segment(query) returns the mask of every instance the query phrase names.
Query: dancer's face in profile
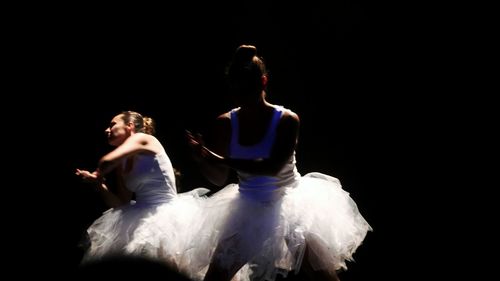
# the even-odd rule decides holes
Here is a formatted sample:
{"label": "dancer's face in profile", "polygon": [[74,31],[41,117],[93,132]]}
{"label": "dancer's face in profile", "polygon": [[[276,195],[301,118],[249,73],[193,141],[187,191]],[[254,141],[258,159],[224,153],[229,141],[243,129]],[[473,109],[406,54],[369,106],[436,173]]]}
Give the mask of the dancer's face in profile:
{"label": "dancer's face in profile", "polygon": [[113,146],[118,146],[122,144],[131,134],[132,129],[132,125],[130,124],[126,124],[124,120],[123,119],[123,115],[119,114],[112,119],[109,126],[105,131],[108,141],[109,144]]}

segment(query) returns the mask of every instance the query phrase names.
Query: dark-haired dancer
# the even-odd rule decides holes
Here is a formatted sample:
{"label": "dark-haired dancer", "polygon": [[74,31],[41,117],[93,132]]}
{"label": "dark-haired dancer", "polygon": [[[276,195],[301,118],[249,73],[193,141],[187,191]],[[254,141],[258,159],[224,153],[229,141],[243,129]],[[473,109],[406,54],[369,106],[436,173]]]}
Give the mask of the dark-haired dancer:
{"label": "dark-haired dancer", "polygon": [[225,186],[230,168],[236,171],[239,179],[238,183],[229,184],[209,198],[204,210],[205,218],[198,233],[199,239],[197,251],[192,260],[192,268],[198,268],[206,281],[253,280],[275,280],[277,274],[285,275],[289,272],[307,268],[313,280],[338,280],[336,271],[347,266],[345,261],[350,259],[371,228],[359,212],[356,204],[342,188],[338,179],[321,173],[310,173],[303,176],[298,172],[295,163],[295,152],[299,131],[299,116],[289,109],[269,103],[266,98],[267,71],[262,58],[257,55],[257,49],[249,44],[238,47],[227,73],[231,92],[239,106],[219,116],[215,125],[215,139],[204,141],[201,137],[188,133],[189,143],[205,176],[215,185]]}

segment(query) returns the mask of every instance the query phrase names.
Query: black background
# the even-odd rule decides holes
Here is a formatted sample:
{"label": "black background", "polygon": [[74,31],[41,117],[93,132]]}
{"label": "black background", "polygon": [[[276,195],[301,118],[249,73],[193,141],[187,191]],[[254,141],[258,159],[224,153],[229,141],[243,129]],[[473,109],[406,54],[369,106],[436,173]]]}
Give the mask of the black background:
{"label": "black background", "polygon": [[429,221],[439,221],[438,229],[450,224],[448,207],[437,212],[437,198],[451,183],[447,161],[456,157],[449,141],[457,134],[457,127],[469,125],[467,115],[458,117],[468,100],[453,95],[448,83],[454,83],[457,88],[469,87],[467,83],[452,75],[450,70],[461,63],[450,58],[456,51],[447,40],[456,34],[452,24],[443,24],[432,7],[407,4],[401,5],[344,0],[334,2],[280,3],[276,1],[257,1],[186,3],[156,5],[138,4],[60,4],[19,7],[9,23],[13,63],[9,74],[17,74],[10,92],[19,102],[20,119],[29,119],[27,144],[22,151],[34,158],[21,175],[25,180],[43,181],[42,187],[22,186],[21,193],[32,187],[37,211],[33,227],[29,226],[28,240],[36,237],[36,242],[26,243],[27,249],[11,257],[29,267],[51,274],[73,274],[82,254],[77,245],[86,228],[105,209],[99,197],[74,175],[75,168],[94,169],[98,158],[110,150],[103,133],[112,117],[123,110],[134,110],[154,118],[157,123],[157,136],[164,145],[174,165],[183,172],[182,192],[201,186],[210,186],[201,176],[191,160],[184,139],[184,129],[204,133],[217,115],[233,107],[227,96],[224,81],[224,70],[236,47],[241,44],[255,44],[270,70],[269,101],[293,109],[301,118],[301,133],[297,153],[298,169],[303,174],[316,171],[337,177],[358,204],[359,209],[374,229],[348,265],[349,271],[340,274],[341,280],[411,280],[420,270],[424,239],[441,240],[437,227],[430,230]]}

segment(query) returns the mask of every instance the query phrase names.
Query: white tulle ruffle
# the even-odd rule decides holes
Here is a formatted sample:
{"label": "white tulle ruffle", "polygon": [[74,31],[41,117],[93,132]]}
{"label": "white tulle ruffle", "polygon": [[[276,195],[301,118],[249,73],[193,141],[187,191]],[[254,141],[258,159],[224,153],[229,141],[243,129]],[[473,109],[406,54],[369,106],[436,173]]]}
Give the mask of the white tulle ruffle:
{"label": "white tulle ruffle", "polygon": [[212,259],[217,260],[220,266],[228,268],[238,265],[244,265],[238,273],[241,280],[275,280],[277,273],[286,276],[288,272],[299,270],[304,256],[306,244],[308,245],[308,259],[314,269],[335,269],[346,268],[346,260],[350,260],[357,247],[361,244],[371,227],[359,212],[356,204],[345,190],[343,190],[338,179],[321,173],[311,173],[301,177],[291,185],[270,191],[265,195],[248,192],[240,192],[238,184],[230,184],[206,200],[203,207],[203,214],[191,227],[191,244],[183,254],[183,259],[189,263],[188,275],[195,280],[202,279]]}
{"label": "white tulle ruffle", "polygon": [[189,192],[179,194],[166,202],[154,204],[141,204],[134,202],[124,206],[107,210],[87,230],[89,246],[84,255],[82,263],[98,260],[105,257],[120,255],[137,256],[166,261],[171,265],[183,263],[181,253],[185,252],[190,245],[185,237],[190,237],[190,227],[194,221],[198,219],[203,199],[202,195],[209,191],[206,189],[200,188]]}

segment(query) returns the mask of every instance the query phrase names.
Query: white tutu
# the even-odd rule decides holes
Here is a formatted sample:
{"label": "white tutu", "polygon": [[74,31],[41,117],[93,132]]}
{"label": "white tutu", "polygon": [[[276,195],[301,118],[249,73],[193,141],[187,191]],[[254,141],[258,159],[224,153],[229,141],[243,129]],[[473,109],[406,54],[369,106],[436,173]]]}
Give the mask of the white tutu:
{"label": "white tutu", "polygon": [[200,213],[201,201],[201,195],[208,192],[208,189],[199,188],[192,191],[179,194],[168,201],[155,204],[140,204],[133,201],[129,204],[118,208],[109,209],[90,226],[87,230],[90,246],[84,255],[82,263],[99,260],[105,257],[126,255],[131,256],[137,256],[165,261],[170,265],[182,264],[182,253],[190,245],[185,238],[190,236],[190,226]]}
{"label": "white tutu", "polygon": [[307,242],[309,250],[309,260],[314,269],[335,269],[346,268],[345,261],[351,259],[353,254],[371,228],[359,212],[356,204],[342,188],[338,179],[319,173],[310,173],[297,179],[287,186],[272,190],[268,189],[245,191],[237,184],[230,184],[206,200],[203,209],[203,216],[191,226],[196,239],[192,239],[190,249],[184,253],[184,258],[189,261],[190,278],[201,281],[212,259],[216,259],[221,267],[229,268],[237,264],[244,264],[238,274],[241,280],[275,280],[277,273],[286,276],[289,271],[298,271],[302,262]]}
{"label": "white tutu", "polygon": [[[291,271],[299,271],[307,249],[308,261],[314,270],[325,270],[330,271],[346,268],[346,264],[371,228],[359,212],[356,204],[342,187],[338,179],[321,173],[310,173],[302,177],[296,168],[295,151],[283,166],[280,171],[273,175],[256,174],[237,169],[238,183],[228,185],[204,201],[203,211],[197,224],[193,224],[192,230],[196,237],[191,238],[191,247],[183,254],[190,263],[190,277],[195,280],[202,280],[211,263],[215,263],[219,270],[230,273],[239,268],[237,275],[238,280],[274,281],[278,274],[285,276]],[[236,159],[265,159],[270,157],[277,131],[282,115],[287,109],[275,105],[273,116],[263,139],[251,146],[239,144],[239,136],[238,107],[230,112],[231,130],[231,138],[229,146],[229,157]]]}

